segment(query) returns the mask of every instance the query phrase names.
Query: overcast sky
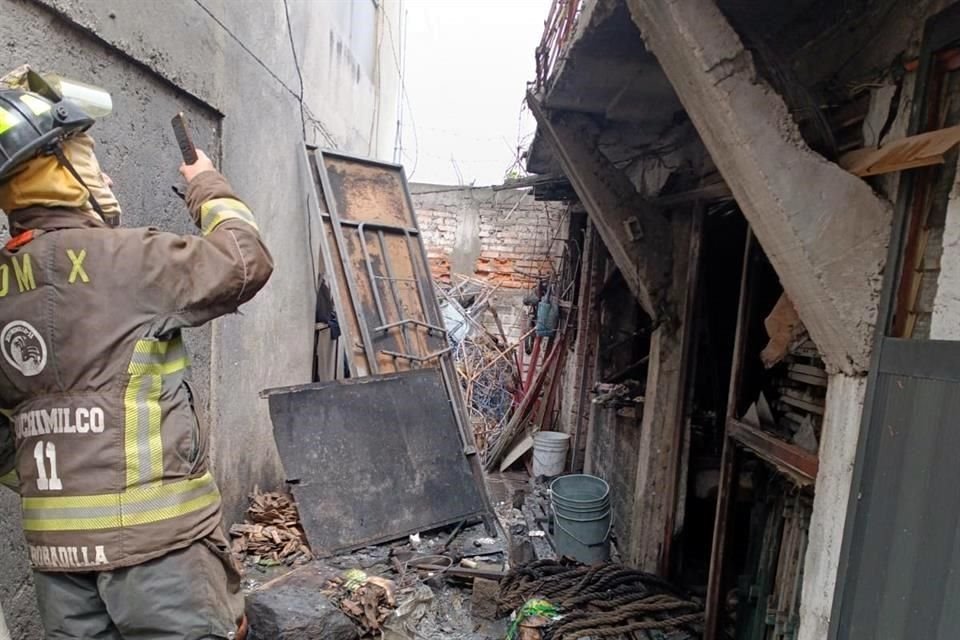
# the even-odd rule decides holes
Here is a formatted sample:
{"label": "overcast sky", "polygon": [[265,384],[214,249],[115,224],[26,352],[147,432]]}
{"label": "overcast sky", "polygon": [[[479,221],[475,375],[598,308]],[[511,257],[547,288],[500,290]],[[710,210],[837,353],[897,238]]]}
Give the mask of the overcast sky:
{"label": "overcast sky", "polygon": [[406,69],[405,82],[409,103],[404,112],[403,161],[411,181],[447,184],[499,184],[515,159],[518,136],[522,139],[536,129],[526,108],[518,125],[526,85],[535,75],[534,51],[540,40],[551,0],[402,0],[407,17]]}

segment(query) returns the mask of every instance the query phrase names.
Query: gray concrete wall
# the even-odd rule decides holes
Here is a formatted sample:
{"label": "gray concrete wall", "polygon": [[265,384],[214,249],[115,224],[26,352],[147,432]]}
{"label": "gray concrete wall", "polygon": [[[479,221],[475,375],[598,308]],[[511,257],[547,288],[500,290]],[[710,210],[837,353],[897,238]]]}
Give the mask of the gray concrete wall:
{"label": "gray concrete wall", "polygon": [[[399,4],[394,0],[338,2],[231,0],[167,0],[158,3],[133,0],[0,0],[1,69],[12,68],[26,62],[108,88],[115,98],[115,112],[94,128],[104,169],[114,177],[128,224],[150,224],[176,231],[188,231],[188,218],[168,187],[177,180],[178,153],[169,130],[169,119],[178,109],[187,111],[198,143],[204,145],[258,217],[265,239],[276,259],[276,272],[265,290],[239,314],[218,321],[188,337],[195,361],[194,377],[213,429],[213,464],[224,494],[227,520],[240,519],[252,487],[276,487],[283,479],[282,465],[276,452],[265,404],[257,395],[261,389],[309,381],[311,372],[312,328],[315,285],[307,234],[306,199],[308,189],[301,160],[303,141],[391,160],[396,117]],[[14,500],[6,494],[0,502],[0,598],[14,639],[39,638]]]}

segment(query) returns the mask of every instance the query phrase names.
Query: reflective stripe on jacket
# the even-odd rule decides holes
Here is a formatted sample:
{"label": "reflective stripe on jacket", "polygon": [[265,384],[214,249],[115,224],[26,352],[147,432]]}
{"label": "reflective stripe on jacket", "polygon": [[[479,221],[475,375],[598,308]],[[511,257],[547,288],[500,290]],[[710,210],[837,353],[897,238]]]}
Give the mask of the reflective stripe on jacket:
{"label": "reflective stripe on jacket", "polygon": [[220,523],[220,495],[208,467],[207,426],[198,424],[186,378],[189,364],[180,329],[200,325],[236,309],[262,289],[272,271],[272,262],[251,213],[218,172],[199,174],[188,186],[187,203],[202,235],[182,236],[146,228],[113,229],[71,210],[32,208],[12,213],[12,235],[33,229],[33,238],[21,246],[0,250],[0,404],[6,417],[0,420],[0,481],[20,490],[23,510],[23,525],[32,563],[38,570],[61,571],[105,570],[142,563],[209,535]]}

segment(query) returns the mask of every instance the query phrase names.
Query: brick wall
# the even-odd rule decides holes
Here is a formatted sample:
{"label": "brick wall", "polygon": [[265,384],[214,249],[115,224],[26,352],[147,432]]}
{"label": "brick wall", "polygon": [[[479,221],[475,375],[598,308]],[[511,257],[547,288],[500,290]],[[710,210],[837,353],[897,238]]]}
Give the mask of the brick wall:
{"label": "brick wall", "polygon": [[508,337],[515,339],[524,332],[527,319],[522,303],[523,296],[534,287],[538,276],[548,276],[559,264],[568,230],[566,205],[535,201],[532,193],[525,190],[494,191],[490,188],[459,187],[425,184],[411,184],[410,189],[434,278],[449,282],[451,272],[480,278],[499,285],[494,301]]}

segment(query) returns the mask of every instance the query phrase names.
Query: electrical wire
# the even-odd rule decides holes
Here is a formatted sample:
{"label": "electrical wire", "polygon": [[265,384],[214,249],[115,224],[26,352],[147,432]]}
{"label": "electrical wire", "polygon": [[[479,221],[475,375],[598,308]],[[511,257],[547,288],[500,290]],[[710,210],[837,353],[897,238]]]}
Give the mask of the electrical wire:
{"label": "electrical wire", "polygon": [[[287,32],[293,58],[299,81],[299,92],[298,101],[300,109],[302,138],[302,143],[305,148],[307,144],[306,121],[304,98],[304,85],[303,76],[293,36],[288,1],[283,0],[287,28]],[[315,293],[319,293],[320,288],[317,260],[314,252],[312,220],[310,213],[310,196],[308,192],[307,196],[306,217],[306,227],[308,243],[309,262],[311,267],[312,281]]]}
{"label": "electrical wire", "polygon": [[304,109],[304,84],[302,71],[299,60],[294,41],[290,17],[288,1],[283,0],[283,4],[285,15],[287,28],[287,32],[294,63],[296,69],[299,82],[299,95],[297,96],[300,110],[302,133],[304,144],[307,142],[306,127],[306,119]]}
{"label": "electrical wire", "polygon": [[250,56],[275,80],[287,91],[296,98],[299,98],[298,93],[290,87],[260,58],[237,36],[233,33],[231,29],[227,26],[199,0],[194,0],[195,4],[201,8],[206,14]]}
{"label": "electrical wire", "polygon": [[[406,103],[409,114],[414,139],[415,151],[413,158],[413,165],[408,174],[408,179],[412,179],[416,171],[419,157],[419,144],[416,123],[412,106],[406,88],[405,79],[401,73],[401,91],[403,99]],[[391,49],[397,69],[401,69],[401,64],[399,56],[396,49],[396,39],[395,39],[391,21],[384,10],[384,20],[390,33]],[[401,155],[405,155],[405,152],[401,151]]]}
{"label": "electrical wire", "polygon": [[[205,13],[261,67],[282,87],[296,99],[300,108],[302,143],[307,145],[307,123],[309,122],[313,130],[321,135],[331,147],[338,147],[336,141],[320,120],[316,118],[304,100],[304,83],[303,74],[292,31],[292,24],[287,0],[283,1],[288,36],[299,83],[299,91],[295,91],[283,80],[226,25],[199,0],[194,0],[195,4]],[[313,248],[313,225],[309,215],[310,207],[310,197],[308,193],[306,210],[307,214],[306,227],[309,250],[309,255],[315,290],[319,290],[319,275]]]}

